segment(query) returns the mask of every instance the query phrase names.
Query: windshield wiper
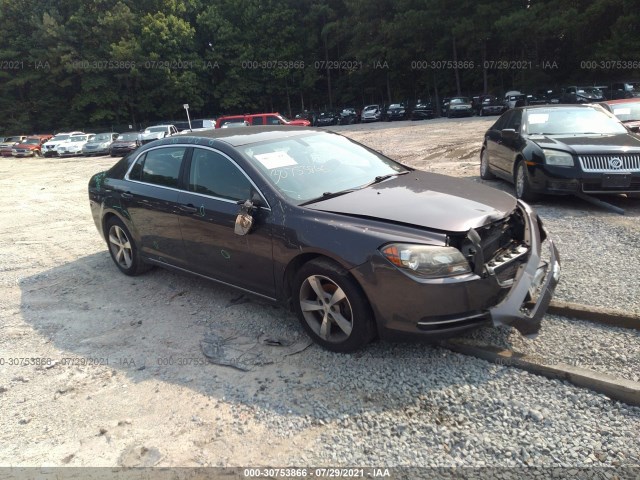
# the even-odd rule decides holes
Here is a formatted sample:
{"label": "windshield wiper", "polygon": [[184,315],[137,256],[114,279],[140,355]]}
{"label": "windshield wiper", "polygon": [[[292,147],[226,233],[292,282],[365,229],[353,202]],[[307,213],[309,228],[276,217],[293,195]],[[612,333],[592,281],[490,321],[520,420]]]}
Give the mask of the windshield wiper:
{"label": "windshield wiper", "polygon": [[409,173],[409,170],[383,175],[375,177],[373,181],[356,188],[352,188],[334,192],[325,192],[320,196],[306,201],[298,205],[303,206],[320,201],[326,200],[332,198],[353,192],[381,182],[392,177]]}
{"label": "windshield wiper", "polygon": [[321,196],[311,199],[299,204],[299,206],[303,206],[320,201],[326,200],[332,198],[339,196],[356,191],[358,188],[354,189],[347,189],[339,191],[333,192],[324,192]]}

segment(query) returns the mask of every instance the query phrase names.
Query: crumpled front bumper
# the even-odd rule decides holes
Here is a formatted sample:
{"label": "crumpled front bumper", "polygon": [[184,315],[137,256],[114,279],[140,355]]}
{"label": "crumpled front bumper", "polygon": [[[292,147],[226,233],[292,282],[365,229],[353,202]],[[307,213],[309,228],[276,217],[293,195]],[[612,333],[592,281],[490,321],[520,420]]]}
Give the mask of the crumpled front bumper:
{"label": "crumpled front bumper", "polygon": [[[515,278],[513,286],[503,300],[497,305],[489,309],[490,316],[494,325],[510,325],[517,329],[523,336],[535,336],[539,331],[542,319],[549,305],[560,276],[560,258],[556,247],[552,240],[547,239],[550,256],[548,264],[541,259],[542,245],[546,233],[542,224],[536,213],[524,202],[519,201],[519,205],[522,210],[528,233],[530,252],[528,261],[520,266]],[[534,306],[526,310],[523,305],[529,299],[531,290],[540,287]]]}

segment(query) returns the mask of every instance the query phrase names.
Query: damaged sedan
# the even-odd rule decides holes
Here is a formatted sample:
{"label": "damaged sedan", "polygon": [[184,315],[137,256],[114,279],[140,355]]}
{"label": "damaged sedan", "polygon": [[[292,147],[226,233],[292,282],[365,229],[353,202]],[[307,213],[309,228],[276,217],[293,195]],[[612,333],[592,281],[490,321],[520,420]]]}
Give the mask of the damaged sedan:
{"label": "damaged sedan", "polygon": [[297,315],[303,328],[316,343],[332,351],[349,352],[360,348],[375,338],[437,340],[483,325],[511,325],[525,335],[536,335],[559,278],[559,256],[534,210],[508,194],[477,183],[415,170],[338,134],[296,127],[250,127],[242,129],[195,132],[155,141],[126,156],[106,172],[95,174],[89,182],[89,199],[94,221],[118,270],[127,275],[139,275],[154,265],[194,274],[290,307]]}

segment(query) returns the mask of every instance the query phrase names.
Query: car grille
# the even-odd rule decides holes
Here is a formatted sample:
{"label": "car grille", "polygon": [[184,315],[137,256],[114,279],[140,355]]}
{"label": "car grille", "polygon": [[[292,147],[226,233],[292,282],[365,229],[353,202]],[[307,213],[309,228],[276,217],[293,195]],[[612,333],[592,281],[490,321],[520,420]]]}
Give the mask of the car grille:
{"label": "car grille", "polygon": [[581,167],[584,172],[640,172],[640,154],[608,154],[606,155],[584,155],[578,157]]}

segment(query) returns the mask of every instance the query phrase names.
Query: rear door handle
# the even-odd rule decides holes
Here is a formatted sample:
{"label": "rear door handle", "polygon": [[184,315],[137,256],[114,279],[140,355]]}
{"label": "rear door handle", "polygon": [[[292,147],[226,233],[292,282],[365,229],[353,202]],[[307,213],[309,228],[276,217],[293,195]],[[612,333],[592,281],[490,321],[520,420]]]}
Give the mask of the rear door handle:
{"label": "rear door handle", "polygon": [[198,208],[192,205],[193,204],[189,204],[187,205],[182,205],[178,208],[183,212],[193,214],[198,212]]}
{"label": "rear door handle", "polygon": [[129,192],[124,192],[122,193],[121,194],[121,198],[124,199],[132,199],[134,195]]}

